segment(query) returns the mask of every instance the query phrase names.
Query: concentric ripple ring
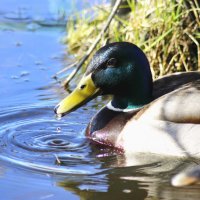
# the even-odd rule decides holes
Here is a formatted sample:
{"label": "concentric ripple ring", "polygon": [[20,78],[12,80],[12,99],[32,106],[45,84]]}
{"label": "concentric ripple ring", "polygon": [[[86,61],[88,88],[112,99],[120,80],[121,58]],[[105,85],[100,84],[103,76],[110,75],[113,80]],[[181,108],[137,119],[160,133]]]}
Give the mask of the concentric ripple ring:
{"label": "concentric ripple ring", "polygon": [[[33,106],[19,107],[9,108],[9,110],[4,110],[0,111],[0,159],[6,162],[14,164],[17,166],[28,168],[48,173],[64,173],[69,174],[73,173],[80,174],[90,174],[91,170],[90,169],[93,163],[93,159],[87,155],[90,147],[83,133],[84,127],[86,126],[85,122],[74,124],[56,120],[53,115],[53,107],[48,107],[41,105],[35,105]],[[71,121],[77,121],[77,116],[76,119]]]}

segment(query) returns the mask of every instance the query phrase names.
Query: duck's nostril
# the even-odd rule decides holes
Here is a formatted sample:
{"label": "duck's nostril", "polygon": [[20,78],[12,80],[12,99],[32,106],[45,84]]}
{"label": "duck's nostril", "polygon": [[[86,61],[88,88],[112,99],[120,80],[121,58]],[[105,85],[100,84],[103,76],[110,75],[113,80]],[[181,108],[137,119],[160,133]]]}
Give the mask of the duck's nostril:
{"label": "duck's nostril", "polygon": [[58,103],[57,107],[56,105],[54,109],[55,114],[57,114],[57,111],[60,106]]}
{"label": "duck's nostril", "polygon": [[80,89],[83,89],[87,86],[84,84],[80,86]]}

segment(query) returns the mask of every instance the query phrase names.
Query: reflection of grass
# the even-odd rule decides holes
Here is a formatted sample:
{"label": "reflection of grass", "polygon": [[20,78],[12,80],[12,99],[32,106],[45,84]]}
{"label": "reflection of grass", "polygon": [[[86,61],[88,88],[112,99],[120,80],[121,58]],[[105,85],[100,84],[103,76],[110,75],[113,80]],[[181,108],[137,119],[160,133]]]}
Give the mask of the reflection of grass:
{"label": "reflection of grass", "polygon": [[[153,75],[156,77],[169,73],[177,71],[187,71],[200,69],[200,35],[199,31],[200,23],[200,6],[197,0],[181,0],[177,1],[173,0],[164,0],[138,1],[137,5],[134,1],[128,0],[128,3],[131,8],[131,12],[126,16],[115,16],[115,20],[111,23],[108,31],[101,40],[100,44],[96,47],[98,48],[107,42],[120,41],[129,41],[137,45],[144,50],[148,57],[151,64]],[[66,41],[68,45],[70,53],[75,54],[79,58],[83,56],[85,51],[89,48],[101,30],[110,12],[108,8],[103,6],[96,8],[92,8],[95,14],[94,18],[84,17],[83,14],[77,18],[76,22],[70,21],[67,26],[67,34]]]}

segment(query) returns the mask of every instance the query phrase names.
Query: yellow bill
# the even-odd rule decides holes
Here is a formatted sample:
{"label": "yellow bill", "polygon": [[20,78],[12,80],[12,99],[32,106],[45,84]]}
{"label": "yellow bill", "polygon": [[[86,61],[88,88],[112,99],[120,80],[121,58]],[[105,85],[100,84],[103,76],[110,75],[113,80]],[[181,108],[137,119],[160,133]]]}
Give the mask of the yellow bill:
{"label": "yellow bill", "polygon": [[88,75],[83,77],[73,92],[59,103],[55,108],[55,113],[58,115],[62,116],[68,113],[86,103],[90,100],[97,96],[98,92],[99,94],[100,89],[96,87],[91,77],[91,74]]}

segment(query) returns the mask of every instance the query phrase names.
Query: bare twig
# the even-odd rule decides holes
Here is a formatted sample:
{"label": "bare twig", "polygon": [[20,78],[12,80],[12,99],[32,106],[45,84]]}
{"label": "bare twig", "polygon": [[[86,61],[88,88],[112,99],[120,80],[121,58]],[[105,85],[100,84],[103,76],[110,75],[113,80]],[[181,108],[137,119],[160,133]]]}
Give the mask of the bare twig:
{"label": "bare twig", "polygon": [[172,65],[174,61],[177,57],[179,55],[177,52],[176,54],[172,56],[171,61],[170,59],[169,63],[166,68],[164,72],[165,74],[169,73],[171,66]]}
{"label": "bare twig", "polygon": [[55,153],[54,155],[56,159],[56,164],[59,164],[60,166],[61,162],[57,155]]}
{"label": "bare twig", "polygon": [[52,78],[57,79],[58,78],[58,74],[59,75],[73,67],[78,64],[79,61],[77,61],[68,65],[64,68],[56,73],[56,74],[52,76]]}
{"label": "bare twig", "polygon": [[88,58],[95,48],[107,30],[110,24],[118,9],[122,0],[117,0],[109,16],[105,25],[99,34],[94,42],[90,47],[83,58],[82,58],[77,66],[66,79],[63,83],[64,87],[67,87],[70,82],[74,77],[77,73],[84,63]]}

